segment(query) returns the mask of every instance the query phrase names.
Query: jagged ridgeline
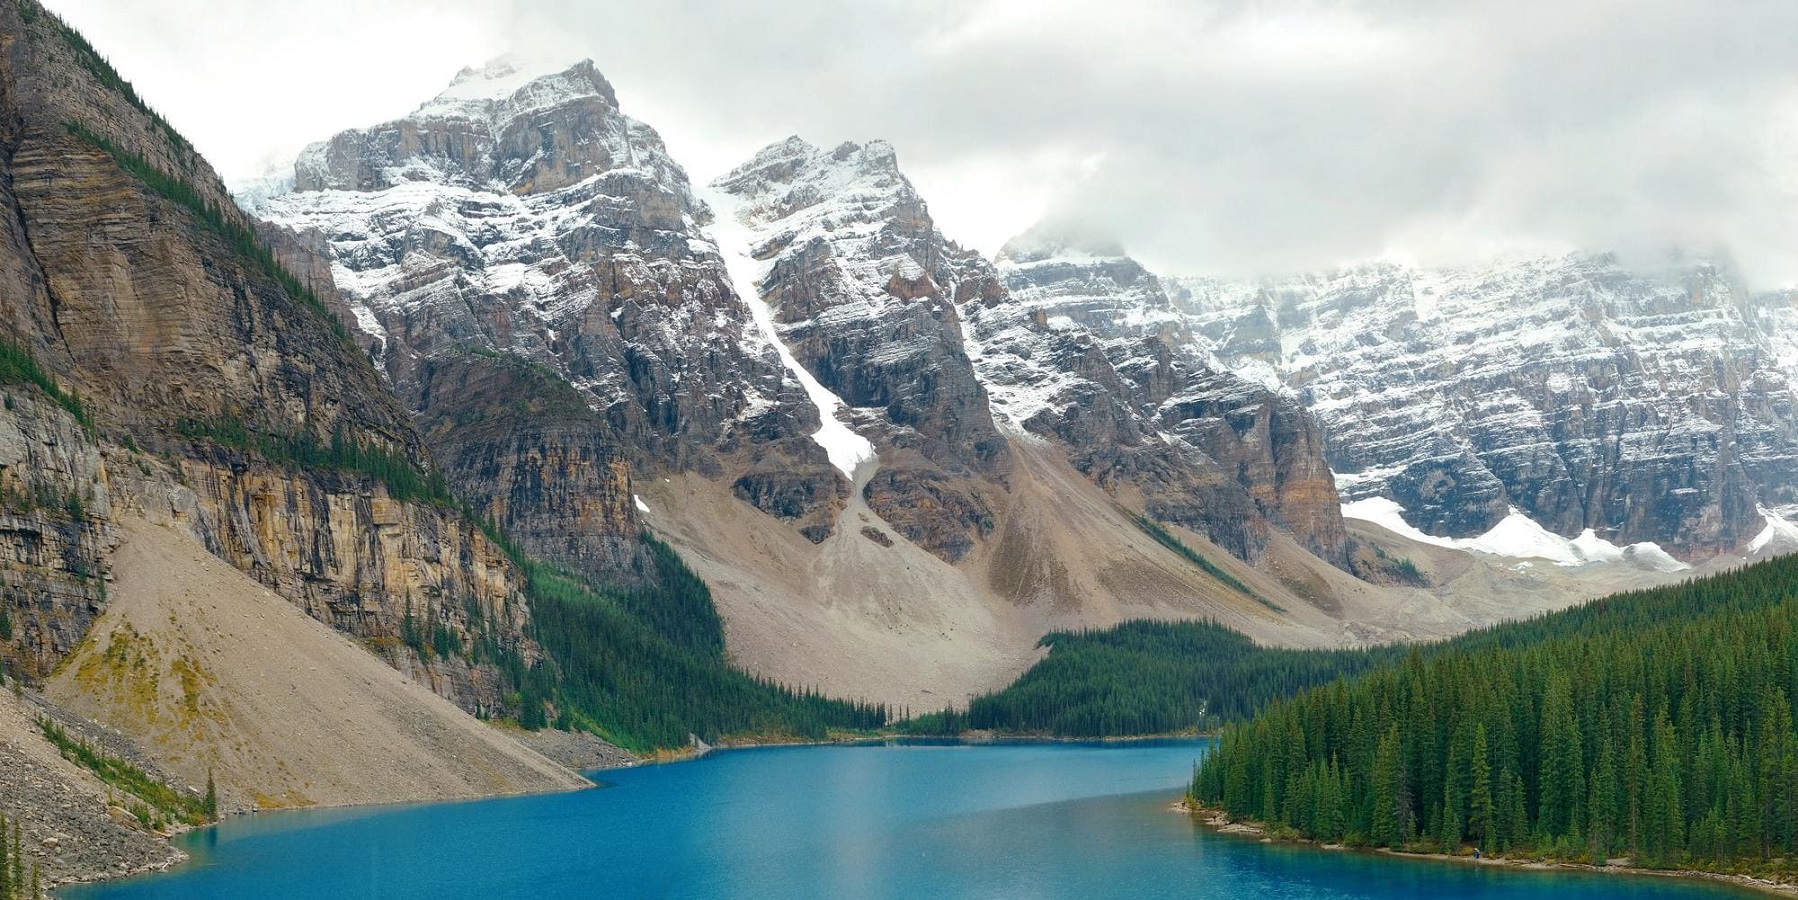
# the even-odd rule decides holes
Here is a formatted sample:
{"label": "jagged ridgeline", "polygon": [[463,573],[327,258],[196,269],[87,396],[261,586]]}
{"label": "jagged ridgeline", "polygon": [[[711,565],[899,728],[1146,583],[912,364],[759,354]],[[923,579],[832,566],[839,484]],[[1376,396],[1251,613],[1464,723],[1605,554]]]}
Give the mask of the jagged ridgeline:
{"label": "jagged ridgeline", "polygon": [[1199,803],[1303,837],[1360,845],[1590,861],[1628,857],[1638,865],[1790,874],[1798,847],[1798,746],[1793,704],[1798,691],[1798,560],[1788,557],[1688,584],[1607,598],[1582,608],[1408,654],[1402,661],[1271,704],[1251,720],[1228,728],[1196,772],[1190,792]]}
{"label": "jagged ridgeline", "polygon": [[458,498],[409,417],[321,294],[233,203],[209,165],[74,29],[33,1],[0,6],[0,23],[18,38],[1,102],[13,122],[5,132],[10,231],[2,228],[0,371],[8,417],[23,435],[0,464],[0,503],[20,546],[0,592],[0,658],[6,671],[41,680],[70,655],[105,604],[105,576],[126,514],[187,528],[215,554],[473,713],[539,727],[551,723],[587,729],[630,749],[646,751],[736,735],[810,737],[885,724],[882,707],[839,702],[757,680],[726,663],[722,628],[709,591],[672,550],[646,534],[634,536],[640,566],[611,582],[539,563]]}

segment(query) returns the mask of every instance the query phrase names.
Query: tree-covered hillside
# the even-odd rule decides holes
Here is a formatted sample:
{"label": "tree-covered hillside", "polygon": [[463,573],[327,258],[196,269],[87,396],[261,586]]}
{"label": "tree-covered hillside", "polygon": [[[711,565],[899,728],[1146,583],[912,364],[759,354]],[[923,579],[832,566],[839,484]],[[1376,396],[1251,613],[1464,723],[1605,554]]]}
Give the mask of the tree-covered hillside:
{"label": "tree-covered hillside", "polygon": [[1248,716],[1269,701],[1397,657],[1396,650],[1304,651],[1263,648],[1239,633],[1210,622],[1171,623],[1132,621],[1105,630],[1050,634],[1041,641],[1052,652],[1004,690],[974,699],[966,711],[947,710],[908,721],[904,728],[915,733],[946,734],[972,729],[1073,737],[1113,737],[1208,729]]}
{"label": "tree-covered hillside", "polygon": [[1307,837],[1355,844],[1587,860],[1628,857],[1639,865],[1786,872],[1798,847],[1798,745],[1793,703],[1798,684],[1798,560],[1784,559],[1685,585],[1607,598],[1584,608],[1407,654],[1402,662],[1274,702],[1251,720],[1228,728],[1196,773],[1191,791],[1197,801]]}
{"label": "tree-covered hillside", "polygon": [[[1253,714],[1269,701],[1292,696],[1302,689],[1400,661],[1412,648],[1388,645],[1352,650],[1293,650],[1258,646],[1241,634],[1210,622],[1179,623],[1132,621],[1105,630],[1052,634],[1041,640],[1052,652],[1004,690],[972,700],[967,710],[935,712],[907,721],[902,727],[915,733],[946,734],[975,729],[1074,737],[1112,737],[1213,729]],[[1441,652],[1529,646],[1556,637],[1603,634],[1648,624],[1684,621],[1723,610],[1763,608],[1784,595],[1778,574],[1765,574],[1776,561],[1740,572],[1682,585],[1614,595],[1563,611],[1488,627],[1445,641],[1414,646],[1426,658]]]}
{"label": "tree-covered hillside", "polygon": [[539,711],[553,704],[558,727],[590,730],[625,748],[640,751],[685,746],[693,735],[712,742],[732,736],[822,739],[832,731],[878,729],[887,723],[885,707],[830,699],[759,680],[729,665],[724,657],[722,628],[707,588],[667,546],[648,537],[659,572],[653,584],[624,591],[605,590],[574,574],[524,559],[533,616],[532,633],[551,658],[529,670],[514,662],[514,676],[522,688],[527,728],[546,724]]}

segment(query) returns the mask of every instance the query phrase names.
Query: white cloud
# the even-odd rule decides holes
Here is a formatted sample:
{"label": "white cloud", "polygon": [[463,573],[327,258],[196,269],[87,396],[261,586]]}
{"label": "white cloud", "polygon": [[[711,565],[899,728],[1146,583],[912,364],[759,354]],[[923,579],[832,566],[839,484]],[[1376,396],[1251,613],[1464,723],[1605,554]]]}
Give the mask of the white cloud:
{"label": "white cloud", "polygon": [[340,129],[394,117],[432,95],[460,68],[509,48],[559,58],[593,57],[630,112],[657,127],[696,179],[720,174],[767,142],[796,132],[819,145],[888,138],[951,236],[987,250],[1046,209],[1111,229],[1150,263],[1169,270],[1240,272],[1310,268],[1386,254],[1432,263],[1512,250],[1726,246],[1760,283],[1798,283],[1798,63],[1791,52],[1798,6],[1788,0],[1340,0],[1105,1],[789,0],[780,4],[528,2],[342,0],[275,6],[249,0],[52,0],[230,176]]}

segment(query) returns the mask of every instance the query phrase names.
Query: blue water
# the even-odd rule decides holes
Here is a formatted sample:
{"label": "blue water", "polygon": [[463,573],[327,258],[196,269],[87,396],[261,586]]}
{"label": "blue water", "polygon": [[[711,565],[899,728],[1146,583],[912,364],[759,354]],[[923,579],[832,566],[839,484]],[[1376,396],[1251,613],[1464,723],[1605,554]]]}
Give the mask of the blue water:
{"label": "blue water", "polygon": [[1378,898],[1714,898],[1747,896],[1720,886],[1667,879],[1506,870],[1278,845],[1212,833],[1167,808],[1180,794],[1203,744],[1187,740],[1115,745],[878,746],[763,749],[721,752],[697,761],[603,773],[603,788],[570,794],[350,811],[295,812],[240,819],[183,838],[195,860],[176,871],[61,892],[66,897],[110,900],[236,898],[660,898]]}

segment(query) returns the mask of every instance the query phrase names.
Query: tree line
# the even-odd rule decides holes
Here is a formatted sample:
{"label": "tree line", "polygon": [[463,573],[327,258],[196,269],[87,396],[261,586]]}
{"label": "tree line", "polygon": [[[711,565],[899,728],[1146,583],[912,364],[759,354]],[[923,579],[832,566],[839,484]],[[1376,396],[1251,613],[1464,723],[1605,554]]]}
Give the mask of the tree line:
{"label": "tree line", "polygon": [[456,502],[446,480],[437,470],[427,471],[405,452],[358,440],[340,427],[334,430],[329,441],[322,441],[309,431],[251,430],[238,418],[226,417],[214,420],[185,420],[177,423],[176,432],[189,439],[206,441],[222,447],[254,452],[265,460],[288,468],[337,470],[369,477],[385,485],[391,498],[403,502],[418,499],[452,507]]}

